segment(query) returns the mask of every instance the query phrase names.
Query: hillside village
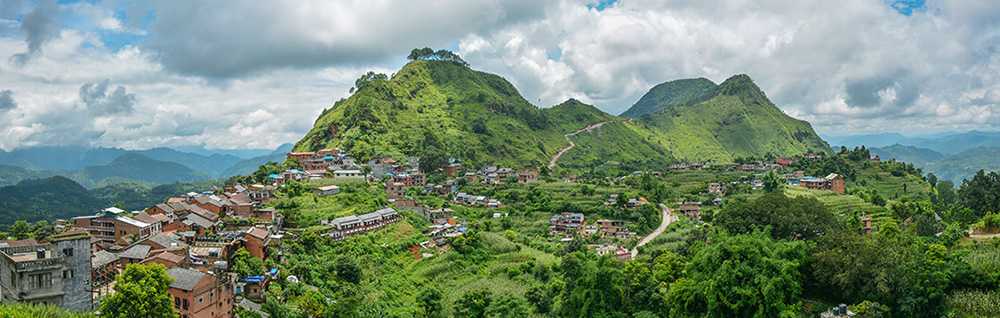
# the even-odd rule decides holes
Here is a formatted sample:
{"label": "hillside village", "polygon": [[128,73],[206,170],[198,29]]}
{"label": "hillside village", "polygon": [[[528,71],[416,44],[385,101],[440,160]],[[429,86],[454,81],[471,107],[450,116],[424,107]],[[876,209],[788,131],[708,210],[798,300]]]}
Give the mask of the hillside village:
{"label": "hillside village", "polygon": [[[467,167],[455,160],[430,173],[419,170],[419,158],[396,159],[385,157],[361,163],[339,149],[325,149],[314,152],[290,152],[284,165],[290,168],[268,174],[257,183],[231,183],[220,189],[186,193],[136,212],[110,207],[89,215],[55,222],[56,232],[45,240],[5,240],[0,251],[8,261],[3,263],[13,273],[31,273],[2,277],[3,298],[21,302],[44,302],[75,310],[93,310],[113,289],[114,277],[128,264],[162,264],[174,281],[169,288],[178,314],[189,317],[228,317],[236,310],[259,311],[266,298],[268,287],[274,280],[297,281],[294,275],[280,272],[279,267],[259,268],[249,276],[233,272],[233,266],[248,255],[264,264],[282,264],[285,253],[282,243],[297,240],[303,228],[286,226],[282,210],[272,203],[300,188],[318,198],[342,195],[341,186],[372,185],[385,192],[386,204],[368,212],[320,220],[318,225],[331,241],[351,240],[356,236],[381,231],[403,220],[427,225],[421,231],[425,240],[417,242],[409,248],[417,259],[443,253],[451,248],[449,243],[471,230],[469,222],[482,222],[455,214],[454,206],[487,210],[485,219],[507,219],[511,213],[502,200],[476,192],[499,187],[528,187],[551,182],[577,183],[579,178],[569,175],[558,181],[551,175],[540,175],[539,168]],[[833,172],[821,178],[807,176],[793,165],[798,161],[819,160],[819,155],[811,155],[741,164],[673,164],[658,172],[635,172],[618,180],[649,175],[663,176],[710,171],[741,174],[739,180],[706,183],[694,200],[666,202],[678,216],[697,222],[703,218],[703,206],[716,210],[735,189],[746,187],[753,191],[762,191],[767,174],[781,173],[781,180],[789,186],[845,194],[845,178]],[[632,259],[636,240],[642,233],[632,221],[557,210],[548,219],[545,237],[562,246],[579,239],[587,242],[586,248],[600,255],[609,255],[623,262]],[[608,193],[598,203],[606,209],[629,211],[653,204],[644,196],[626,197],[626,193]],[[444,207],[425,204],[434,196]]]}
{"label": "hillside village", "polygon": [[[181,317],[540,317],[619,316],[624,317],[757,316],[851,317],[859,313],[910,316],[942,312],[979,288],[1000,285],[988,272],[991,247],[982,242],[1000,233],[989,201],[972,208],[961,206],[968,198],[985,197],[964,186],[958,190],[941,185],[910,164],[881,158],[863,147],[832,149],[806,123],[786,116],[743,74],[718,84],[702,79],[654,87],[627,117],[612,116],[574,99],[542,111],[524,100],[506,79],[476,71],[450,51],[415,50],[410,63],[391,77],[370,72],[359,79],[351,97],[324,111],[312,130],[280,161],[262,164],[257,170],[135,210],[117,206],[11,233],[11,239],[0,242],[0,296],[5,303],[49,304],[78,312],[98,311],[124,294],[119,287],[126,272],[163,269],[169,278],[167,305]],[[750,136],[702,123],[717,112],[728,115],[733,126],[765,123]],[[710,298],[747,294],[747,300],[716,311],[701,307]],[[690,94],[663,93],[679,86],[695,88]],[[764,303],[758,289],[776,293]],[[873,287],[873,277],[893,282]],[[837,275],[852,272],[849,282]]]}

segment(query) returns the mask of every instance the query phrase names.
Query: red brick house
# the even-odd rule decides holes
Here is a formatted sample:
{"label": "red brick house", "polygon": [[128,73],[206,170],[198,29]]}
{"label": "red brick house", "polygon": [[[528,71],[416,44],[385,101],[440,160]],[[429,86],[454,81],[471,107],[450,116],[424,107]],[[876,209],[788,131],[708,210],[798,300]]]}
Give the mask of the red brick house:
{"label": "red brick house", "polygon": [[185,268],[176,267],[168,269],[168,273],[173,279],[168,292],[173,300],[174,307],[181,318],[227,318],[233,316],[234,297],[232,288],[233,284],[227,276],[218,277],[210,274]]}
{"label": "red brick house", "polygon": [[252,227],[245,232],[243,236],[244,244],[245,248],[255,257],[263,260],[267,258],[268,251],[267,250],[270,243],[270,235],[266,229],[258,227]]}

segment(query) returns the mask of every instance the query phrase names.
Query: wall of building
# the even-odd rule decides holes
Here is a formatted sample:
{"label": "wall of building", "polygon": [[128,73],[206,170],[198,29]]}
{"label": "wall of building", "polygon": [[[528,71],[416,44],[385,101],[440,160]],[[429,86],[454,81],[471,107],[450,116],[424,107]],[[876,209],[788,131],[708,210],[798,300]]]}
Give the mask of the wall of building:
{"label": "wall of building", "polygon": [[[55,248],[55,253],[59,253],[64,259],[64,273],[59,277],[64,277],[62,286],[64,294],[61,306],[68,309],[81,311],[86,310],[92,310],[93,304],[90,288],[91,259],[90,242],[89,237],[75,239],[61,240],[54,242]],[[64,254],[64,251],[71,253],[72,255]]]}

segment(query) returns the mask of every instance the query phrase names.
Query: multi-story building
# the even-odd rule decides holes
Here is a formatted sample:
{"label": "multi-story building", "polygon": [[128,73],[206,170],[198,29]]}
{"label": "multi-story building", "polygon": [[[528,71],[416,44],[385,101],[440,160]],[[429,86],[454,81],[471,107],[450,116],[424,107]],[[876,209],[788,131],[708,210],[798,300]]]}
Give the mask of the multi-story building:
{"label": "multi-story building", "polygon": [[233,289],[234,283],[232,278],[228,275],[215,275],[191,269],[177,267],[168,269],[168,273],[173,279],[168,292],[173,300],[174,307],[181,318],[216,318],[231,317],[234,303]]}
{"label": "multi-story building", "polygon": [[95,215],[91,216],[83,216],[73,218],[74,227],[82,229],[90,233],[92,236],[101,241],[114,244],[127,245],[132,242],[139,241],[162,231],[160,223],[148,223],[140,221],[124,215],[117,215],[106,211],[102,211]]}
{"label": "multi-story building", "polygon": [[551,234],[562,234],[570,236],[580,230],[585,222],[585,216],[581,213],[576,213],[564,212],[562,213],[553,215],[550,219],[550,225],[549,229]]}
{"label": "multi-story building", "polygon": [[40,243],[32,241],[17,241],[0,243],[0,295],[3,303],[14,302],[38,303],[54,305],[73,310],[93,310],[93,304],[91,290],[91,258],[90,235],[84,230],[71,230],[51,237],[48,243]]}
{"label": "multi-story building", "polygon": [[402,218],[393,208],[385,208],[377,211],[365,214],[348,216],[335,219],[324,223],[334,228],[328,235],[335,240],[339,240],[352,235],[364,233],[398,221]]}

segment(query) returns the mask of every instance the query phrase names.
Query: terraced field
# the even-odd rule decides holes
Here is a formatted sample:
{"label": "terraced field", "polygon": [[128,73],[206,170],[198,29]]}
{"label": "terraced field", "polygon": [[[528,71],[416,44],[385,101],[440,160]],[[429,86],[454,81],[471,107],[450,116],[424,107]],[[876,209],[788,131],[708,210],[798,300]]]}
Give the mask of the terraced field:
{"label": "terraced field", "polygon": [[889,211],[885,208],[869,203],[854,195],[843,195],[824,190],[815,190],[798,187],[790,186],[785,188],[785,194],[791,197],[813,197],[817,199],[829,208],[832,212],[843,217],[850,217],[856,213],[870,213],[873,218],[873,222],[878,223],[890,218]]}

